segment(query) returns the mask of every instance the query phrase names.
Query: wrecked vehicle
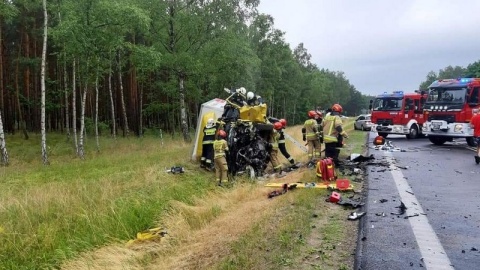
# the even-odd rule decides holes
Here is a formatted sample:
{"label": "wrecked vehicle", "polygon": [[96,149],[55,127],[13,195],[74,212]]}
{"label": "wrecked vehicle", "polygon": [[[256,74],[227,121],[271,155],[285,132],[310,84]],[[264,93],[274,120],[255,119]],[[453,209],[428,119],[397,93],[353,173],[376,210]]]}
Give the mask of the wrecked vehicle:
{"label": "wrecked vehicle", "polygon": [[201,155],[201,151],[203,135],[201,131],[206,124],[209,118],[217,119],[217,127],[226,131],[229,150],[226,157],[229,169],[229,174],[234,175],[245,173],[251,178],[262,176],[270,160],[270,137],[273,130],[273,125],[266,120],[267,105],[261,101],[261,97],[254,95],[256,102],[252,103],[252,99],[248,104],[246,100],[246,91],[243,87],[233,91],[228,89],[224,89],[230,96],[226,99],[215,99],[202,104],[198,120],[196,136],[192,159],[198,159]]}

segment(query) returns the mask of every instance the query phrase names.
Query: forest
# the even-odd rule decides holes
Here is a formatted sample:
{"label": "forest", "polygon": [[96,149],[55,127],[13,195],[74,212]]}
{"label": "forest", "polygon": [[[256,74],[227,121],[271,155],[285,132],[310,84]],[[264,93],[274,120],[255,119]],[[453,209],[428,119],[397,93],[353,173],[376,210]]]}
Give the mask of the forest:
{"label": "forest", "polygon": [[[369,98],[365,96],[350,83],[342,71],[333,71],[319,67],[311,61],[311,55],[301,42],[293,47],[284,40],[285,33],[275,28],[273,16],[258,13],[259,0],[74,0],[45,1],[48,18],[45,82],[45,127],[47,132],[60,132],[68,135],[79,132],[79,127],[84,127],[84,132],[93,132],[97,128],[100,135],[141,136],[147,129],[160,129],[166,132],[181,131],[187,142],[195,124],[200,104],[215,97],[226,97],[223,88],[243,87],[262,96],[269,106],[269,115],[290,119],[289,123],[296,124],[305,121],[306,111],[319,107],[324,109],[334,103],[341,103],[346,114],[355,115],[367,107]],[[28,139],[28,134],[41,132],[41,69],[44,14],[41,0],[2,1],[0,11],[0,110],[5,134],[20,132]]]}

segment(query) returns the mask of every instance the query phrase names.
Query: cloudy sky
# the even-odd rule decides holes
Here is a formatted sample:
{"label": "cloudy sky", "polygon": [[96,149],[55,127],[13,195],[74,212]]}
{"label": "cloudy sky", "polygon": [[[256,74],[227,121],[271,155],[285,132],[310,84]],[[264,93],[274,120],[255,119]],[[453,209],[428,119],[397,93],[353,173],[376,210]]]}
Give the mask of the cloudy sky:
{"label": "cloudy sky", "polygon": [[275,27],[285,32],[285,37],[292,49],[302,42],[312,56],[312,61],[320,68],[344,72],[347,78],[361,93],[374,95],[397,90],[410,91],[416,90],[430,70],[437,71],[449,65],[466,67],[470,63],[480,60],[480,0],[395,0],[388,1],[382,0],[262,0],[258,11],[271,15],[275,20]]}

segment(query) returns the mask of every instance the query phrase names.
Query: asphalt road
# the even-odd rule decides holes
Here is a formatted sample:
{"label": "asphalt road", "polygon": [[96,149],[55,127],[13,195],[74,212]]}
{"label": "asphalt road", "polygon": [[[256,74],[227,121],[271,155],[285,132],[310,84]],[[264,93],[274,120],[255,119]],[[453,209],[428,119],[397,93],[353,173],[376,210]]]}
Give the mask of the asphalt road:
{"label": "asphalt road", "polygon": [[[480,165],[475,165],[473,148],[467,146],[464,139],[438,146],[431,144],[427,138],[408,140],[403,136],[389,136],[386,140],[392,142],[393,146],[405,151],[392,151],[374,150],[371,142],[376,133],[370,131],[369,136],[370,153],[375,157],[374,164],[367,167],[368,178],[365,183],[366,197],[365,205],[360,211],[365,211],[366,215],[361,218],[355,268],[365,270],[376,269],[469,269],[480,269]],[[406,208],[404,212],[401,207],[402,201]]]}

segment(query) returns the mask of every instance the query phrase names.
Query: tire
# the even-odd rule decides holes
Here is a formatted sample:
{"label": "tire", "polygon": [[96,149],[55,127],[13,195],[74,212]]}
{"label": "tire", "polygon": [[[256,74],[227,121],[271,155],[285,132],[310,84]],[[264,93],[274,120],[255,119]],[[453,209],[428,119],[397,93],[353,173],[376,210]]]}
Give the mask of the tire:
{"label": "tire", "polygon": [[354,122],[354,130],[357,130],[357,128]]}
{"label": "tire", "polygon": [[410,127],[409,134],[406,135],[407,139],[414,139],[418,138],[419,134],[418,128],[417,125],[414,124]]}
{"label": "tire", "polygon": [[445,138],[436,136],[428,136],[429,139],[431,143],[433,143],[435,145],[442,145],[449,139]]}
{"label": "tire", "polygon": [[364,131],[365,131],[364,125],[362,124],[361,126],[361,130]]}
{"label": "tire", "polygon": [[466,140],[468,146],[472,147],[476,147],[477,145],[475,140],[474,137],[467,137]]}
{"label": "tire", "polygon": [[385,133],[379,132],[378,135],[384,137],[382,138],[387,138],[388,137],[388,133]]}

